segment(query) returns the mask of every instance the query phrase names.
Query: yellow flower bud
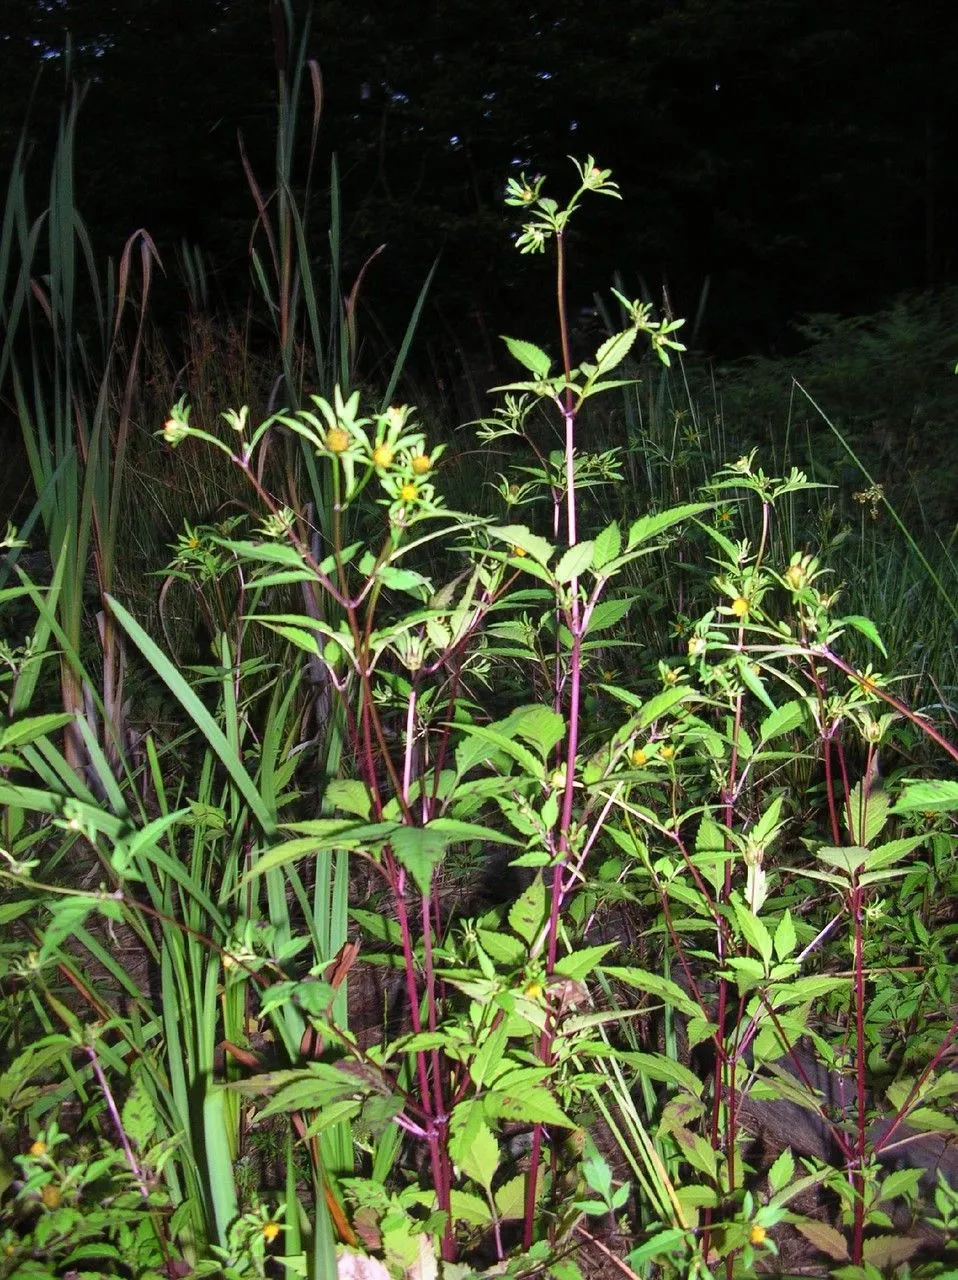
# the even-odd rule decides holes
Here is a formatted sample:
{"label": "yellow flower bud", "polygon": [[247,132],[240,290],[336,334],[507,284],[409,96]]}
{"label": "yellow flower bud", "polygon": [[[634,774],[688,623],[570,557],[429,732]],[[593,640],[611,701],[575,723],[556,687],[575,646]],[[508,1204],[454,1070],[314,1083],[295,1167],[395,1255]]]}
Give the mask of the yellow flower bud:
{"label": "yellow flower bud", "polygon": [[349,447],[351,440],[349,433],[344,429],[340,427],[332,427],[326,432],[325,442],[327,450],[334,454],[340,454],[346,451]]}
{"label": "yellow flower bud", "polygon": [[749,603],[744,597],[738,596],[732,601],[731,610],[734,615],[740,618],[744,617],[749,612]]}
{"label": "yellow flower bud", "polygon": [[412,482],[406,482],[401,486],[400,493],[400,498],[403,503],[411,503],[415,501],[418,495],[418,486]]}
{"label": "yellow flower bud", "polygon": [[394,455],[392,447],[384,442],[375,448],[372,455],[374,464],[381,469],[388,469],[392,464]]}
{"label": "yellow flower bud", "polygon": [[426,475],[431,470],[432,464],[432,460],[430,456],[425,454],[417,454],[412,457],[411,464],[412,470],[415,475],[420,476]]}

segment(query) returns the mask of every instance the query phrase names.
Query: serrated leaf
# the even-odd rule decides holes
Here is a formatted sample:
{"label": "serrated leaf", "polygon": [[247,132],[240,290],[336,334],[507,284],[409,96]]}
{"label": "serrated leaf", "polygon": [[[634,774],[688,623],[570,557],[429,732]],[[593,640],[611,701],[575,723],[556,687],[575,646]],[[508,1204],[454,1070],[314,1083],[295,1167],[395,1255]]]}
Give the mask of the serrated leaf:
{"label": "serrated leaf", "polygon": [[776,1159],[769,1170],[768,1175],[769,1186],[772,1193],[780,1191],[790,1183],[794,1175],[795,1169],[795,1161],[790,1150],[786,1147]]}
{"label": "serrated leaf", "polygon": [[684,1065],[663,1055],[638,1052],[622,1051],[615,1056],[637,1070],[642,1078],[662,1083],[673,1084],[696,1096],[702,1095],[704,1085],[697,1075]]}
{"label": "serrated leaf", "polygon": [[595,538],[592,567],[597,570],[613,560],[620,554],[622,542],[621,532],[618,523],[612,523],[604,528]]}
{"label": "serrated leaf", "polygon": [[541,876],[537,876],[533,882],[513,904],[509,912],[508,920],[511,930],[528,945],[531,945],[544,926],[547,916],[546,896],[544,884]]}
{"label": "serrated leaf", "polygon": [[369,819],[371,811],[371,799],[368,789],[364,783],[357,779],[332,779],[328,783],[323,796],[324,801],[334,808],[364,819]]}
{"label": "serrated leaf", "polygon": [[631,525],[627,541],[627,549],[631,551],[643,544],[659,536],[667,530],[711,508],[713,504],[707,503],[692,503],[651,515],[642,517]]}
{"label": "serrated leaf", "polygon": [[775,709],[763,720],[760,726],[760,738],[762,742],[767,742],[801,727],[805,723],[807,716],[807,710],[804,704],[798,701],[791,701]]}
{"label": "serrated leaf", "polygon": [[501,335],[511,355],[524,367],[541,380],[548,376],[551,365],[551,361],[547,353],[536,345],[526,340],[516,339]]}
{"label": "serrated leaf", "polygon": [[772,939],[763,921],[748,908],[737,895],[731,900],[737,923],[746,941],[752,949],[759,953],[766,965],[771,963],[773,952],[773,944]]}
{"label": "serrated leaf", "polygon": [[511,1091],[491,1090],[483,1096],[483,1103],[488,1115],[495,1118],[530,1124],[543,1123],[574,1129],[574,1124],[562,1111],[549,1091],[542,1086],[525,1086]]}
{"label": "serrated leaf", "polygon": [[909,780],[904,783],[901,794],[890,812],[896,814],[919,812],[940,813],[958,810],[958,781],[943,779],[933,780]]}
{"label": "serrated leaf", "polygon": [[877,647],[883,656],[887,658],[887,651],[873,622],[866,617],[857,615],[849,615],[838,620],[840,626],[850,626],[864,636]]}
{"label": "serrated leaf", "polygon": [[775,954],[779,961],[784,961],[793,954],[797,943],[797,937],[790,911],[786,909],[776,928],[774,936],[774,944]]}
{"label": "serrated leaf", "polygon": [[619,365],[628,354],[635,342],[638,330],[634,327],[630,328],[609,337],[598,347],[595,358],[595,377],[601,376],[610,372]]}
{"label": "serrated leaf", "polygon": [[746,656],[741,654],[736,654],[734,664],[745,687],[771,711],[775,710],[774,704],[764,685],[762,679],[753,669]]}
{"label": "serrated leaf", "polygon": [[450,1124],[449,1153],[454,1163],[468,1177],[488,1190],[500,1163],[500,1153],[498,1144],[484,1117],[482,1106],[475,1098],[454,1107]]}
{"label": "serrated leaf", "polygon": [[[500,1219],[506,1221],[523,1219],[525,1211],[525,1198],[526,1178],[524,1174],[519,1174],[502,1184],[495,1192],[494,1200]],[[540,1184],[542,1170],[540,1166]]]}
{"label": "serrated leaf", "polygon": [[547,540],[531,532],[526,526],[519,525],[491,526],[487,531],[489,536],[506,543],[511,547],[518,547],[542,567],[546,567],[555,550]]}
{"label": "serrated leaf", "polygon": [[585,634],[590,635],[615,625],[628,614],[634,602],[634,597],[628,598],[613,598],[601,601],[597,604],[590,614],[586,628]]}
{"label": "serrated leaf", "polygon": [[852,841],[857,845],[869,846],[880,833],[886,823],[890,806],[890,797],[885,789],[862,779],[853,788],[848,797],[848,802],[843,811],[843,824]]}
{"label": "serrated leaf", "polygon": [[563,717],[548,706],[536,704],[516,709],[504,720],[497,722],[498,729],[509,738],[519,737],[536,747],[544,761],[565,733],[565,721]]}
{"label": "serrated leaf", "polygon": [[591,567],[594,551],[594,543],[590,540],[584,540],[567,549],[560,559],[555,570],[555,581],[561,584],[572,581]]}
{"label": "serrated leaf", "polygon": [[796,1229],[818,1250],[834,1260],[844,1261],[850,1257],[844,1235],[836,1229],[825,1223],[803,1219],[799,1219],[794,1224]]}
{"label": "serrated leaf", "polygon": [[608,943],[581,948],[562,957],[556,962],[555,973],[563,977],[581,982],[591,975],[602,959],[608,952],[615,949],[617,943]]}
{"label": "serrated leaf", "polygon": [[142,1076],[139,1072],[123,1106],[121,1116],[123,1129],[137,1150],[144,1151],[156,1133],[157,1118],[152,1099],[142,1080]]}
{"label": "serrated leaf", "polygon": [[694,1017],[700,1013],[699,1007],[692,999],[677,983],[658,974],[633,967],[608,966],[604,969],[608,975],[633,987],[646,992],[690,1017]]}

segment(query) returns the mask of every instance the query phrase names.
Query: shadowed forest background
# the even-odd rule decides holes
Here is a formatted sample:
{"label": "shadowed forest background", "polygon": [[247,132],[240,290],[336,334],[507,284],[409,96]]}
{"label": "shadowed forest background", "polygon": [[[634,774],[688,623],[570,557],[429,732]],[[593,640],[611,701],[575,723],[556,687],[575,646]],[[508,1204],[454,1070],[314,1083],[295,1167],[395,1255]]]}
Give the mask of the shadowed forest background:
{"label": "shadowed forest background", "polygon": [[[614,272],[658,301],[666,284],[675,314],[694,317],[703,303],[696,345],[712,356],[729,357],[796,349],[792,321],[803,311],[857,315],[876,310],[904,291],[934,289],[955,281],[958,263],[958,21],[948,0],[683,0],[596,0],[526,6],[503,0],[409,3],[317,3],[307,52],[321,64],[325,92],[313,197],[322,200],[333,152],[340,165],[347,277],[381,243],[387,247],[367,282],[365,298],[387,330],[400,322],[438,252],[441,261],[424,332],[483,350],[505,322],[533,325],[544,302],[516,271],[501,204],[504,177],[519,171],[554,173],[567,154],[589,151],[615,172],[628,200],[606,204],[576,266],[572,297],[585,307]],[[0,21],[0,165],[10,157],[27,114],[40,178],[55,134],[66,30],[71,33],[74,76],[91,82],[77,141],[78,201],[98,250],[115,252],[133,229],[148,228],[169,268],[184,243],[206,255],[214,299],[244,301],[251,206],[237,147],[239,133],[256,173],[268,171],[274,148],[276,63],[290,56],[267,0],[133,0],[119,5],[94,0],[6,1]],[[165,306],[183,305],[168,285]]]}

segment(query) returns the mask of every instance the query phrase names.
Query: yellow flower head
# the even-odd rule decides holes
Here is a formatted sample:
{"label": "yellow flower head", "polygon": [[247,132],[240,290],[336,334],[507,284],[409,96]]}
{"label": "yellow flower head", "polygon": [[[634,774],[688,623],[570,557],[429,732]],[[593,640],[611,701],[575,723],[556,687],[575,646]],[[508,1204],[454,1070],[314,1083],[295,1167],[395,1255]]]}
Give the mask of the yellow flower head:
{"label": "yellow flower head", "polygon": [[517,558],[524,558],[527,554],[526,550],[519,546],[512,546],[510,550],[511,551],[511,555]]}
{"label": "yellow flower head", "polygon": [[42,1187],[40,1194],[41,1201],[45,1208],[53,1210],[59,1207],[61,1200],[61,1194],[59,1186],[54,1183],[49,1183]]}
{"label": "yellow flower head", "polygon": [[749,603],[743,596],[738,596],[732,601],[731,608],[732,613],[737,617],[742,618],[749,612]]}
{"label": "yellow flower head", "polygon": [[664,745],[661,749],[661,757],[665,760],[670,760],[674,758],[675,754],[675,747],[670,745]]}
{"label": "yellow flower head", "polygon": [[756,1245],[762,1244],[766,1238],[766,1229],[762,1226],[758,1224],[753,1224],[750,1229],[749,1238],[751,1244]]}
{"label": "yellow flower head", "polygon": [[47,1144],[43,1141],[37,1138],[31,1145],[29,1149],[29,1154],[34,1157],[41,1157],[46,1154],[47,1148]]}
{"label": "yellow flower head", "polygon": [[387,443],[383,443],[376,447],[372,455],[374,464],[381,469],[387,469],[392,465],[394,454],[392,447]]}
{"label": "yellow flower head", "polygon": [[637,748],[631,754],[631,763],[634,767],[639,768],[643,767],[648,761],[647,753],[642,748]]}
{"label": "yellow flower head", "polygon": [[335,426],[326,431],[325,444],[328,451],[334,454],[340,454],[346,451],[349,447],[351,440],[349,433],[341,427]]}
{"label": "yellow flower head", "polygon": [[432,460],[430,456],[426,454],[415,454],[411,460],[411,465],[414,475],[421,476],[428,474],[432,466]]}
{"label": "yellow flower head", "polygon": [[277,1238],[281,1230],[281,1224],[271,1220],[264,1223],[262,1227],[262,1234],[264,1239],[267,1244],[273,1243]]}
{"label": "yellow flower head", "polygon": [[400,489],[400,498],[403,503],[411,503],[415,501],[418,495],[418,486],[412,482],[405,482]]}

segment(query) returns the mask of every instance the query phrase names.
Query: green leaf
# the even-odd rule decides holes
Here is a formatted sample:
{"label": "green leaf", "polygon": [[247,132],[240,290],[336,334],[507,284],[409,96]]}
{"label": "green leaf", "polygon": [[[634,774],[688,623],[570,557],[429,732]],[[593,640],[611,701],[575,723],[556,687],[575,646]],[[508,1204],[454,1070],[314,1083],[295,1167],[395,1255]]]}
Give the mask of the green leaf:
{"label": "green leaf", "polygon": [[890,812],[896,814],[923,812],[934,814],[950,812],[958,810],[958,781],[943,779],[933,780],[908,780],[904,782],[902,792]]}
{"label": "green leaf", "polygon": [[606,966],[605,971],[610,977],[643,991],[661,1000],[667,1005],[693,1018],[700,1013],[699,1007],[694,1001],[677,983],[658,974],[632,967]]}
{"label": "green leaf", "polygon": [[334,809],[349,813],[366,820],[371,816],[371,799],[368,789],[364,783],[356,779],[331,779],[327,784],[323,797],[324,802]]}
{"label": "green leaf", "polygon": [[555,579],[557,583],[563,584],[579,577],[591,566],[594,552],[594,543],[589,539],[576,544],[568,549],[562,556],[555,569]]}
{"label": "green leaf", "polygon": [[420,892],[425,896],[430,892],[433,871],[444,855],[448,841],[429,824],[425,827],[403,826],[397,829],[390,840],[392,851],[397,860],[412,876]]}
{"label": "green leaf", "polygon": [[509,912],[508,920],[511,930],[528,945],[532,944],[543,928],[548,917],[545,887],[541,876],[537,875],[534,881],[513,904]]}
{"label": "green leaf", "polygon": [[477,1182],[488,1191],[500,1162],[500,1154],[498,1144],[485,1118],[482,1103],[474,1098],[454,1107],[450,1123],[449,1152],[454,1164],[460,1168],[466,1176]]}
{"label": "green leaf", "polygon": [[497,722],[497,726],[504,735],[510,738],[518,737],[536,747],[544,761],[565,733],[565,719],[549,707],[538,704],[528,706],[517,708],[504,720]]}
{"label": "green leaf", "polygon": [[752,668],[745,654],[734,654],[734,664],[745,687],[771,711],[775,711],[775,706],[760,677]]}
{"label": "green leaf", "polygon": [[492,1090],[484,1095],[483,1102],[486,1114],[491,1118],[514,1121],[530,1124],[543,1123],[569,1128],[575,1128],[574,1124],[562,1111],[551,1094],[546,1088],[536,1085],[528,1085],[506,1090]]}
{"label": "green leaf", "polygon": [[540,379],[548,377],[551,361],[547,353],[534,344],[525,340],[516,339],[501,335],[511,355],[524,367]]}
{"label": "green leaf", "polygon": [[617,522],[613,522],[602,530],[594,540],[594,549],[592,567],[597,571],[612,561],[620,554],[622,542],[621,531]]}
{"label": "green leaf", "polygon": [[661,1054],[651,1054],[640,1052],[621,1051],[616,1053],[616,1057],[637,1070],[642,1078],[663,1083],[676,1085],[695,1096],[701,1095],[705,1086],[697,1075],[684,1065]]}
{"label": "green leaf", "polygon": [[883,787],[862,779],[857,783],[848,796],[848,802],[843,811],[843,823],[850,838],[857,845],[868,846],[879,835],[887,820],[891,799]]}
{"label": "green leaf", "polygon": [[604,956],[610,951],[615,949],[617,943],[608,943],[581,948],[562,957],[555,963],[555,972],[563,977],[577,981],[583,981],[592,974]]}
{"label": "green leaf", "polygon": [[24,717],[4,726],[0,734],[0,750],[22,746],[55,732],[73,721],[74,717],[69,713],[53,713],[41,715]]}
{"label": "green leaf", "polygon": [[585,634],[589,635],[615,625],[628,614],[636,597],[619,597],[600,601],[591,612],[588,621]]}
{"label": "green leaf", "polygon": [[779,961],[784,961],[793,954],[797,944],[797,937],[790,911],[786,909],[776,928],[774,936],[774,944],[775,954]]}
{"label": "green leaf", "polygon": [[767,742],[801,727],[807,719],[807,709],[803,703],[796,700],[785,704],[771,712],[762,722],[760,728],[760,737],[763,742]]}
{"label": "green leaf", "polygon": [[617,367],[628,354],[635,342],[638,331],[634,326],[626,330],[611,336],[602,343],[596,352],[595,361],[595,377],[607,374]]}
{"label": "green leaf", "polygon": [[757,917],[736,893],[731,900],[738,925],[746,941],[762,958],[766,965],[770,964],[773,954],[773,942],[767,928],[758,916]]}
{"label": "green leaf", "polygon": [[157,1116],[149,1090],[145,1087],[141,1072],[136,1072],[133,1085],[123,1105],[121,1116],[123,1130],[131,1141],[135,1149],[141,1152],[145,1150],[156,1132],[157,1124]]}
{"label": "green leaf", "polygon": [[487,530],[489,536],[504,542],[511,547],[518,547],[525,551],[533,560],[544,568],[556,549],[542,537],[531,532],[526,526],[517,525],[493,526]]}
{"label": "green leaf", "polygon": [[652,515],[642,517],[631,525],[627,541],[627,550],[632,550],[649,541],[656,538],[667,530],[711,508],[715,504],[705,503],[691,503]]}
{"label": "green leaf", "polygon": [[873,622],[866,617],[857,615],[849,615],[838,620],[838,625],[851,627],[859,632],[875,645],[884,657],[887,657],[887,651]]}

